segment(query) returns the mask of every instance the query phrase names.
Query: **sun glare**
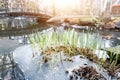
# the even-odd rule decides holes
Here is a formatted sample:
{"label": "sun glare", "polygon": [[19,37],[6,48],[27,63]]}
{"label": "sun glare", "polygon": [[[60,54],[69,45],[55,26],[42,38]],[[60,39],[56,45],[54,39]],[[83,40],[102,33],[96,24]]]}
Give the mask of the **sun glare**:
{"label": "sun glare", "polygon": [[75,1],[76,0],[45,0],[45,4],[47,5],[51,5],[53,2],[54,1],[55,6],[58,8],[66,8],[74,5]]}
{"label": "sun glare", "polygon": [[59,14],[63,14],[60,12],[64,12],[66,14],[73,12],[71,11],[75,9],[75,4],[76,0],[55,0],[56,13],[57,11]]}
{"label": "sun glare", "polygon": [[76,4],[78,0],[44,0],[43,6],[44,5],[45,7],[46,5],[49,10],[53,9],[53,4],[55,8],[54,8],[57,14],[61,14],[63,12],[67,13],[65,14],[72,12],[71,10],[74,10],[76,6]]}
{"label": "sun glare", "polygon": [[75,1],[73,0],[55,0],[55,5],[59,7],[68,7],[73,5]]}

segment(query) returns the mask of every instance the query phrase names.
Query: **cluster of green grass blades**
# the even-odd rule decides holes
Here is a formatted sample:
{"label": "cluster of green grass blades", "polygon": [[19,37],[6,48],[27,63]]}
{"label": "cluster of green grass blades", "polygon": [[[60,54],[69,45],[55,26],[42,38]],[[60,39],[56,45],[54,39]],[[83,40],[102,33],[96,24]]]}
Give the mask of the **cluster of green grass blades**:
{"label": "cluster of green grass blades", "polygon": [[59,33],[56,31],[52,31],[52,33],[50,34],[45,33],[35,32],[35,35],[33,36],[31,35],[29,39],[30,39],[30,42],[33,48],[39,47],[42,51],[43,50],[47,47],[62,46],[70,46],[82,48],[90,48],[94,50],[96,50],[98,46],[97,47],[98,43],[98,38],[97,40],[96,35],[94,39],[91,39],[92,35],[91,37],[92,34],[89,32],[85,34],[84,30],[82,33],[80,33],[76,32],[73,28],[73,30],[69,30],[65,31],[65,30]]}
{"label": "cluster of green grass blades", "polygon": [[[67,53],[65,54],[68,56],[70,56],[70,52],[69,51],[70,47],[68,46],[72,46],[73,50],[74,51],[74,49],[78,48],[76,47],[86,49],[90,49],[94,52],[91,53],[92,56],[94,54],[95,50],[99,50],[101,49],[101,45],[103,45],[101,42],[99,45],[99,39],[97,35],[98,34],[91,33],[88,31],[86,34],[84,31],[79,33],[80,32],[76,32],[73,28],[72,30],[68,29],[69,30],[64,30],[60,32],[56,31],[58,30],[53,30],[53,31],[49,33],[35,32],[35,33],[34,37],[32,34],[30,37],[30,42],[33,48],[34,48],[38,47],[41,51],[41,52],[45,50],[47,48],[49,48],[59,46],[65,46],[66,48]],[[98,60],[98,58],[96,62],[101,65],[105,64],[104,63],[104,60]],[[115,61],[115,65],[117,62],[118,58],[118,54],[116,54]],[[83,53],[79,54],[77,54],[75,51],[73,54],[73,55],[83,55],[84,57],[84,54]],[[52,55],[56,55],[57,52],[52,52]],[[112,60],[110,60],[111,65],[112,64]],[[104,55],[103,53],[102,56]],[[94,34],[94,36],[92,35]],[[60,55],[61,57],[61,54]]]}
{"label": "cluster of green grass blades", "polygon": [[[51,33],[46,33],[48,32],[44,33],[36,32],[35,33],[34,37],[32,34],[30,37],[30,42],[33,48],[35,49],[37,47],[42,51],[43,51],[47,48],[59,46],[65,46],[66,48],[66,52],[67,50],[66,55],[69,56],[70,56],[70,46],[72,46],[73,54],[71,55],[78,55],[78,53],[76,53],[74,49],[78,48],[77,47],[82,49],[80,50],[86,49],[90,49],[94,51],[100,47],[96,46],[98,45],[98,40],[97,36],[93,36],[92,33],[89,32],[89,30],[86,34],[84,31],[80,33],[75,31],[74,29],[70,30],[69,28],[68,30],[64,30],[60,32],[53,30],[55,31],[51,31]],[[82,54],[81,52],[80,56],[81,54],[83,55],[85,54]],[[54,53],[53,54],[54,56]]]}

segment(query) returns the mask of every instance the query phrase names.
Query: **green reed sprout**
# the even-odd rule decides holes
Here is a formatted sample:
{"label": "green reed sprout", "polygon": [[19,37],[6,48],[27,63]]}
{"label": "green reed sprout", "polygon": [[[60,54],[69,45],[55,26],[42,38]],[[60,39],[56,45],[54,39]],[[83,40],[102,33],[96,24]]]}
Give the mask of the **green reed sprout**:
{"label": "green reed sprout", "polygon": [[116,52],[115,59],[115,64],[116,66],[118,61],[119,55],[119,47],[118,47]]}
{"label": "green reed sprout", "polygon": [[31,37],[30,35],[29,40],[34,49],[36,48],[36,43],[34,37]]}
{"label": "green reed sprout", "polygon": [[52,34],[52,40],[53,44],[56,44],[57,38],[57,37],[55,30]]}

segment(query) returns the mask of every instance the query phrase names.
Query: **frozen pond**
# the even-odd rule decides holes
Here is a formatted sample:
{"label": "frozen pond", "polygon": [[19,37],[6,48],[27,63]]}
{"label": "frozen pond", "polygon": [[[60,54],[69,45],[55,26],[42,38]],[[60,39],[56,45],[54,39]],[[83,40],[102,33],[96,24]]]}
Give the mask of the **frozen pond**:
{"label": "frozen pond", "polygon": [[60,62],[59,56],[56,60],[54,58],[54,61],[58,63],[55,64],[50,62],[46,63],[45,63],[42,65],[40,65],[40,55],[38,55],[34,57],[33,56],[33,51],[31,47],[29,46],[31,45],[26,45],[21,47],[20,47],[15,50],[14,54],[14,58],[15,60],[18,64],[20,68],[21,68],[25,75],[26,80],[69,80],[68,75],[67,76],[65,72],[67,69],[71,69],[75,67],[84,66],[84,64],[86,64],[90,66],[93,66],[93,64],[95,68],[101,73],[104,73],[104,75],[107,79],[108,77],[108,75],[103,72],[102,72],[102,68],[101,70],[98,70],[99,66],[94,63],[93,63],[86,59],[82,58],[79,57],[81,56],[76,56],[72,57],[73,61],[73,62],[66,61]]}

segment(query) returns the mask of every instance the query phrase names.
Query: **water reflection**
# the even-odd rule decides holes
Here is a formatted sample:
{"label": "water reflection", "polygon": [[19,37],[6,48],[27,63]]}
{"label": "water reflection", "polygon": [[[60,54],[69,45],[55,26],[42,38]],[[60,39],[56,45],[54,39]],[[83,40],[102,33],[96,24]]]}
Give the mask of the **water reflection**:
{"label": "water reflection", "polygon": [[16,40],[18,40],[19,43],[25,44],[29,44],[30,42],[29,43],[29,39],[28,35],[25,35],[21,36],[10,36],[9,39]]}
{"label": "water reflection", "polygon": [[[104,39],[103,42],[105,43],[105,47],[116,46],[116,45],[120,45],[120,40],[117,38],[120,37],[120,32],[111,32],[113,33],[109,33],[111,34],[113,38],[112,38],[108,40],[109,39],[106,39],[102,38]],[[29,44],[30,43],[29,40],[29,36],[28,38],[29,35],[30,34],[26,35],[16,36],[9,36],[9,39],[17,40],[21,43],[25,44]],[[64,31],[64,29],[62,25],[61,27],[60,27],[55,30],[58,30],[56,31],[60,33]],[[97,31],[94,31],[96,35],[97,34],[100,36],[106,36],[106,33],[108,32],[103,32],[102,35]],[[51,33],[48,31],[52,31],[50,30],[54,28],[50,28],[42,31],[44,33],[49,33],[47,34]],[[84,31],[80,29],[82,28],[78,28],[74,27],[76,31],[82,32]],[[33,32],[32,35],[34,36]],[[110,35],[108,34],[107,34],[108,36]],[[78,25],[77,27],[79,27]],[[81,26],[80,25],[80,27],[81,27]],[[97,33],[96,34],[96,32],[97,32]]]}
{"label": "water reflection", "polygon": [[120,32],[112,32],[114,33],[110,33],[112,34],[112,38],[110,39],[106,39],[108,40],[104,41],[110,45],[109,48],[110,46],[114,47],[118,45],[120,45]]}

